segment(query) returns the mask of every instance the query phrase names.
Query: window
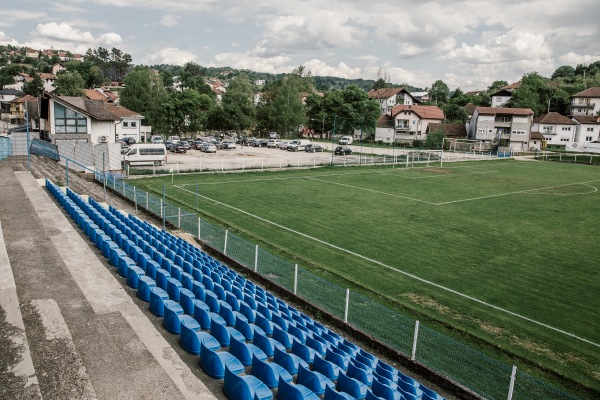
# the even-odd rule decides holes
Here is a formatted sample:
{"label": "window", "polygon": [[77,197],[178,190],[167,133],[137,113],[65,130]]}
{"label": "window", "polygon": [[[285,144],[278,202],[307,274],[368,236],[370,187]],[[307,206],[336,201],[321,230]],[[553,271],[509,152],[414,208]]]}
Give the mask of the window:
{"label": "window", "polygon": [[125,128],[129,128],[129,122],[123,121],[122,123],[122,127]]}
{"label": "window", "polygon": [[571,127],[562,127],[562,131],[571,131]]}
{"label": "window", "polygon": [[136,121],[132,121],[131,123],[130,121],[130,128],[135,128],[133,129],[137,128],[137,123]]}
{"label": "window", "polygon": [[54,113],[55,133],[60,134],[87,134],[87,118],[83,115],[76,112],[58,103],[54,103]]}
{"label": "window", "polygon": [[485,133],[486,131],[486,129],[484,128],[478,128],[477,131],[477,133]]}
{"label": "window", "polygon": [[515,135],[525,135],[526,133],[526,131],[522,130],[513,130],[511,133]]}
{"label": "window", "polygon": [[144,147],[140,148],[140,155],[164,155],[165,153],[165,149],[164,147],[156,148],[142,148]]}
{"label": "window", "polygon": [[586,136],[586,137],[585,141],[590,142],[594,139],[593,138],[592,136]]}
{"label": "window", "polygon": [[568,138],[561,138],[561,142],[568,142],[571,140]]}
{"label": "window", "polygon": [[587,132],[593,132],[594,130],[594,128],[592,127],[588,127],[587,130]]}
{"label": "window", "polygon": [[498,117],[497,121],[501,123],[510,123],[511,121],[511,117],[505,116],[501,116],[503,117]]}

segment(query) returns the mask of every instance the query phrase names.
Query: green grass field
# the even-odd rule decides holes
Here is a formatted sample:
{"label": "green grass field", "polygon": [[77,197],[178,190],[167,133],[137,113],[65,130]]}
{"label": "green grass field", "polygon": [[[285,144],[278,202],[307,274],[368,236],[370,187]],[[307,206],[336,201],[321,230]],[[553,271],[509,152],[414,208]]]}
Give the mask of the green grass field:
{"label": "green grass field", "polygon": [[548,378],[578,392],[584,387],[600,390],[600,190],[600,169],[594,166],[505,160],[489,162],[447,163],[442,167],[406,169],[386,167],[334,168],[236,174],[182,175],[172,178],[136,179],[133,184],[160,195],[165,184],[168,197],[195,209],[196,183],[201,196],[198,203],[202,216],[234,230],[251,241],[268,245],[273,252],[287,255],[303,266],[319,274],[334,275],[337,281],[367,293],[381,294],[389,304],[439,330],[536,375]]}

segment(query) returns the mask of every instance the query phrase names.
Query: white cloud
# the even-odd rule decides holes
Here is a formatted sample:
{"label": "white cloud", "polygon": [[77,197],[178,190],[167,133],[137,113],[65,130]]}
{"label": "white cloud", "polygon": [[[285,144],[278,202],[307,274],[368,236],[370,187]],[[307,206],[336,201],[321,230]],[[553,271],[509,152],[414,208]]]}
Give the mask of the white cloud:
{"label": "white cloud", "polygon": [[197,57],[193,53],[188,51],[175,48],[165,48],[154,52],[147,55],[145,59],[145,63],[150,64],[164,64],[183,65],[189,62],[197,62]]}
{"label": "white cloud", "polygon": [[179,23],[180,17],[175,15],[169,14],[167,14],[162,17],[160,21],[160,24],[164,26],[170,27],[174,27],[178,25]]}
{"label": "white cloud", "polygon": [[595,62],[600,60],[600,52],[597,52],[593,55],[585,55],[577,54],[574,52],[570,52],[561,56],[560,56],[559,60],[563,63],[570,65],[583,64],[587,64]]}
{"label": "white cloud", "polygon": [[90,43],[94,42],[94,36],[88,31],[84,32],[71,26],[66,23],[61,23],[52,22],[44,24],[38,24],[35,31],[40,36],[61,41],[69,42]]}
{"label": "white cloud", "polygon": [[247,69],[255,71],[274,73],[280,73],[291,72],[295,68],[291,62],[292,61],[291,57],[285,56],[261,57],[244,53],[236,53],[231,52],[227,53],[222,53],[215,55],[214,60],[209,66],[229,66],[238,69]]}
{"label": "white cloud", "polygon": [[108,33],[107,33],[100,35],[96,41],[97,44],[107,46],[114,46],[118,45],[122,43],[122,38],[119,34],[112,32]]}

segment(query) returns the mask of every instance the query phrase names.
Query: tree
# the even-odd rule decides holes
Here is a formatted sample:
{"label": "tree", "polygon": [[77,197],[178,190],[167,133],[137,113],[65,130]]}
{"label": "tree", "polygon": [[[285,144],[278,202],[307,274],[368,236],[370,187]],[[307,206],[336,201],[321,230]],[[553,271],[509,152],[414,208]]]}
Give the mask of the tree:
{"label": "tree", "polygon": [[161,107],[168,98],[165,90],[158,76],[152,73],[150,69],[146,67],[139,67],[129,73],[124,77],[125,86],[120,93],[120,100],[122,105],[145,116],[146,123],[155,127],[159,132],[168,129],[169,125],[164,116]]}
{"label": "tree", "polygon": [[450,103],[442,107],[444,112],[445,117],[448,122],[465,123],[468,118],[468,114],[464,108],[464,107],[454,103]]}
{"label": "tree", "polygon": [[508,85],[508,82],[503,80],[497,80],[493,82],[487,89],[488,94],[492,94],[496,92],[501,88]]}
{"label": "tree", "polygon": [[65,72],[58,75],[55,80],[54,85],[56,89],[56,93],[63,96],[82,96],[84,92],[85,87],[85,83],[83,79],[80,74],[76,71],[72,72]]}
{"label": "tree", "polygon": [[299,127],[305,124],[306,120],[304,105],[301,98],[300,88],[302,87],[301,76],[293,74],[284,79],[275,89],[269,109],[269,118],[271,125],[275,127],[278,132],[282,133],[285,137],[289,137],[291,132],[297,132]]}
{"label": "tree", "polygon": [[23,86],[23,91],[24,93],[35,97],[39,97],[43,94],[44,90],[43,82],[41,78],[38,74],[34,73],[32,81],[26,82]]}
{"label": "tree", "polygon": [[172,132],[186,134],[184,133],[195,132],[204,129],[209,114],[212,108],[213,101],[209,96],[200,94],[194,90],[186,89],[182,91],[170,91],[167,95],[168,100],[163,103],[163,108],[167,122]]}
{"label": "tree", "polygon": [[387,88],[387,84],[383,78],[380,78],[374,83],[373,88],[373,89],[377,90],[378,89],[382,89]]}
{"label": "tree", "polygon": [[444,141],[445,135],[444,131],[441,129],[437,129],[427,135],[424,145],[426,148],[435,149],[442,149]]}
{"label": "tree", "polygon": [[226,128],[234,130],[239,134],[244,130],[251,128],[255,123],[256,109],[254,105],[254,93],[253,86],[246,75],[241,75],[229,83],[227,92],[224,93],[222,99],[222,111],[227,115]]}
{"label": "tree", "polygon": [[97,66],[92,66],[90,69],[88,78],[86,83],[88,88],[92,88],[96,87],[101,86],[104,81],[104,74],[103,74],[101,69]]}
{"label": "tree", "polygon": [[551,77],[552,79],[561,78],[565,78],[569,80],[573,79],[575,75],[575,70],[573,67],[569,66],[561,66],[555,70]]}
{"label": "tree", "polygon": [[447,84],[440,80],[438,80],[433,83],[429,92],[431,100],[437,104],[443,104],[447,102],[449,97],[449,88]]}

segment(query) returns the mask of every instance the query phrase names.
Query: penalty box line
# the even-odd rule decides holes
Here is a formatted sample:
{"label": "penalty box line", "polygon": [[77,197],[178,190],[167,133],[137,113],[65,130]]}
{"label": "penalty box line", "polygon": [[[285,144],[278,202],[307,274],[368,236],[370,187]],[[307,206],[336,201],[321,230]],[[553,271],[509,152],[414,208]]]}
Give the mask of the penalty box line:
{"label": "penalty box line", "polygon": [[[425,279],[405,271],[395,268],[383,263],[317,238],[298,231],[256,215],[241,209],[203,195],[198,194],[198,196],[214,203],[220,205],[279,228],[334,249],[348,254],[401,274],[418,281],[448,292],[493,309],[507,314],[559,333],[600,348],[600,344],[594,342],[571,333],[525,316],[492,304],[447,287]],[[184,188],[175,186],[178,189],[189,193],[196,194]]]}

